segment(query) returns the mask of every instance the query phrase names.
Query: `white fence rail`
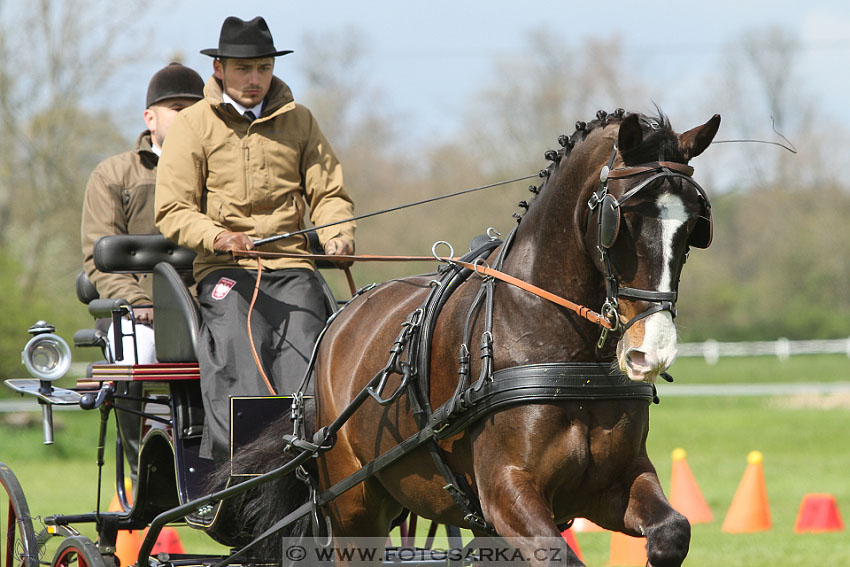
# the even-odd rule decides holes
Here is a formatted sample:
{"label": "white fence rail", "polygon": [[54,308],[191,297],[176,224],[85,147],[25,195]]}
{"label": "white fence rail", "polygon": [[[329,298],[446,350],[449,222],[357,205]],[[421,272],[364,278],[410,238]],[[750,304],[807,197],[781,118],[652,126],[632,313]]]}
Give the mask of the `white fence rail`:
{"label": "white fence rail", "polygon": [[678,357],[703,357],[708,364],[716,364],[721,357],[759,356],[775,356],[782,360],[787,360],[790,356],[808,354],[844,354],[850,358],[850,337],[843,339],[819,340],[792,340],[781,338],[774,341],[739,342],[720,342],[713,340],[709,340],[699,343],[679,343],[678,348]]}

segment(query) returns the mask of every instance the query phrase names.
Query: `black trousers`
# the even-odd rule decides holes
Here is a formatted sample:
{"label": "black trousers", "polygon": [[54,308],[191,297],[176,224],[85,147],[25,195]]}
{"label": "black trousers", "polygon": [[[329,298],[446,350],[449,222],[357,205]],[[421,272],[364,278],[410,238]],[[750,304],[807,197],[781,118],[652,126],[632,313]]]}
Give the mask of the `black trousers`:
{"label": "black trousers", "polygon": [[[230,396],[264,396],[270,393],[258,370],[252,355],[247,329],[247,315],[256,280],[256,271],[241,269],[223,269],[206,276],[197,286],[202,321],[198,349],[198,355],[205,415],[205,424],[200,456],[213,459],[218,463],[226,462],[230,455]],[[255,346],[265,372],[279,395],[291,395],[300,386],[317,338],[330,314],[328,310],[320,281],[311,269],[284,269],[263,273],[257,300],[252,315],[251,327]]]}

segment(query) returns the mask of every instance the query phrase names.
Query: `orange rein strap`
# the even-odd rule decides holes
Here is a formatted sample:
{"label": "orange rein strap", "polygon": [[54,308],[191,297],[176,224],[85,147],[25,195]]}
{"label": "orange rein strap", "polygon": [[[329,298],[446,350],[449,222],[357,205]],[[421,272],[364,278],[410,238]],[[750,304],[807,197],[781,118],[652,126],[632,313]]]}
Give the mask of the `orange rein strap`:
{"label": "orange rein strap", "polygon": [[[397,256],[375,255],[344,255],[304,254],[252,251],[238,251],[239,255],[258,258],[258,265],[261,257],[307,258],[308,259],[333,261],[337,260],[358,261],[432,261],[436,260],[447,263],[459,265],[472,270],[482,276],[488,276],[503,281],[572,311],[591,322],[597,324],[606,329],[613,330],[614,326],[608,319],[592,310],[510,275],[480,263],[475,264],[462,261],[456,258],[442,258],[435,256]],[[353,282],[348,272],[349,285],[353,287]]]}
{"label": "orange rein strap", "polygon": [[273,385],[265,372],[261,361],[257,352],[253,338],[251,322],[253,311],[258,295],[262,272],[262,262],[259,256],[257,258],[257,276],[255,285],[247,316],[247,330],[252,353],[255,364],[271,396],[276,396],[278,395]]}
{"label": "orange rein strap", "polygon": [[601,315],[586,307],[575,303],[532,284],[480,263],[470,263],[463,261],[446,259],[445,262],[457,264],[472,270],[482,276],[488,276],[505,282],[572,311],[591,322],[599,325],[608,330],[614,330],[613,324]]}

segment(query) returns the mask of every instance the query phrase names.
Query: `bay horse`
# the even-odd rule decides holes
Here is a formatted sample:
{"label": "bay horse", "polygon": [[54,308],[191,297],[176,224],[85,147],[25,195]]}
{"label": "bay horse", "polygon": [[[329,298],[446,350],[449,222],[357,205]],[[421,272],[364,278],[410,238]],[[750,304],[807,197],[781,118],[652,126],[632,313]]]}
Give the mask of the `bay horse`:
{"label": "bay horse", "polygon": [[[553,363],[611,363],[633,382],[654,382],[674,361],[676,354],[675,304],[680,274],[690,247],[707,247],[711,239],[710,204],[686,163],[707,149],[719,127],[720,116],[678,135],[665,115],[650,116],[618,110],[611,114],[600,111],[594,121],[578,123],[573,135],[560,137],[561,149],[546,152],[551,162],[540,174],[544,179],[511,237],[487,255],[480,265],[499,265],[501,271],[550,292],[598,310],[618,333],[615,347],[600,337],[600,326],[514,285],[494,284],[486,315],[474,309],[485,278],[470,276],[446,299],[434,323],[428,360],[429,390],[424,404],[436,409],[457,394],[460,367],[468,363],[468,373],[492,381],[492,370]],[[669,505],[646,451],[650,403],[644,398],[517,402],[494,410],[433,447],[422,445],[325,505],[335,538],[387,536],[391,523],[404,509],[446,525],[471,526],[477,534],[495,533],[512,541],[534,565],[556,564],[532,555],[535,537],[563,543],[558,526],[582,516],[608,529],[645,537],[649,566],[680,566],[688,551],[691,525]],[[331,424],[387,364],[388,352],[434,285],[432,276],[416,276],[379,285],[355,297],[332,322],[318,348],[315,371],[317,428]],[[367,399],[338,431],[334,447],[318,458],[318,482],[327,489],[418,431],[417,405],[409,390],[390,405]],[[438,462],[432,458],[435,449],[473,501],[474,515],[458,506]],[[492,341],[487,357],[458,357],[470,335]],[[572,550],[564,549],[567,565],[583,565]],[[400,376],[390,376],[387,392],[400,385]]]}

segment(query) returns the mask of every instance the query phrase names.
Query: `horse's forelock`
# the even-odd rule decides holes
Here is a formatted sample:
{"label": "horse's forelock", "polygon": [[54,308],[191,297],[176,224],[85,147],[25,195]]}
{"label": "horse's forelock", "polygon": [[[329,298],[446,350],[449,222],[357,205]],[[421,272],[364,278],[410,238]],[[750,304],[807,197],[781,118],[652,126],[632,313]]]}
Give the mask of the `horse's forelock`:
{"label": "horse's forelock", "polygon": [[[657,115],[647,115],[639,114],[643,137],[642,142],[636,147],[621,153],[624,163],[628,166],[659,161],[670,161],[688,163],[679,149],[678,136],[673,130],[668,117],[661,109],[656,106]],[[569,143],[561,143],[562,147],[557,153],[557,160],[546,168],[546,178],[540,186],[530,187],[535,196],[545,189],[558,162],[564,163],[568,160],[573,148],[587,141],[592,132],[608,126],[617,126],[632,113],[619,109],[611,113],[599,111],[594,119],[588,122],[578,121],[572,135],[561,137]],[[521,215],[514,214],[515,219]]]}
{"label": "horse's forelock", "polygon": [[[638,114],[643,136],[642,142],[634,148],[621,152],[624,163],[629,166],[658,161],[670,161],[686,163],[686,160],[679,149],[678,138],[666,114],[656,106],[657,113],[653,115]],[[577,141],[584,140],[595,130],[611,125],[619,126],[623,119],[633,113],[619,111],[609,114],[600,111],[594,120],[587,122],[585,127],[577,130],[573,136]]]}
{"label": "horse's forelock", "polygon": [[679,149],[678,136],[672,128],[669,118],[657,107],[658,114],[654,116],[640,115],[640,123],[643,133],[643,139],[639,145],[621,153],[625,165],[630,166],[659,161],[668,161],[686,163],[687,161]]}

